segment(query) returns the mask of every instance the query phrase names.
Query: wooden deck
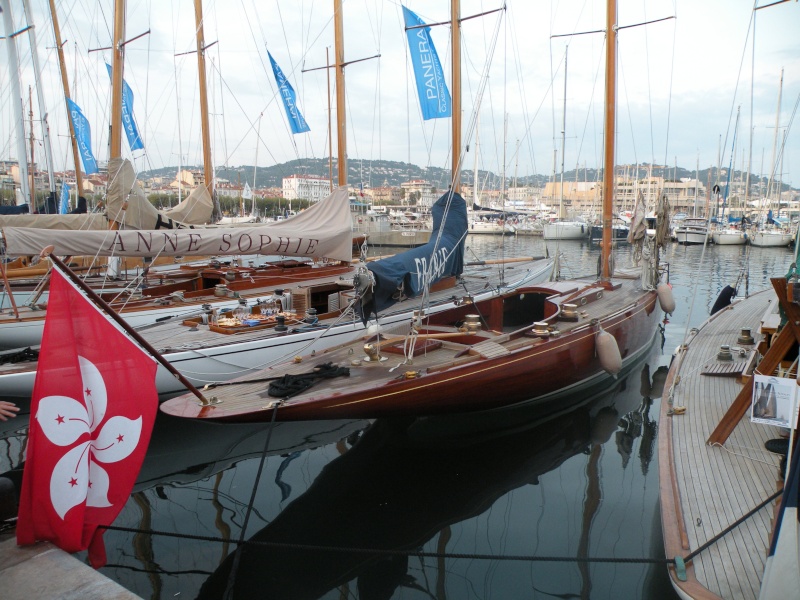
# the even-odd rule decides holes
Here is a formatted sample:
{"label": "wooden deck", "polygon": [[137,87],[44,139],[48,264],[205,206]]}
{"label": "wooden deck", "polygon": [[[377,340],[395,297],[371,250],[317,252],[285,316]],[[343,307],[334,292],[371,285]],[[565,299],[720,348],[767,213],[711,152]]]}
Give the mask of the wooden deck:
{"label": "wooden deck", "polygon": [[[273,329],[242,330],[229,334],[221,334],[211,330],[207,325],[199,324],[195,327],[186,326],[178,319],[139,329],[142,336],[155,348],[164,355],[191,349],[199,350],[215,346],[258,340],[276,336]],[[480,294],[498,286],[500,281],[500,265],[468,267],[462,276],[461,284],[431,292],[428,297],[431,304],[444,303],[453,298]],[[304,297],[304,290],[326,283],[327,279],[307,281],[295,286],[287,286],[286,291],[292,294],[296,305],[297,319],[287,321],[286,325],[291,329],[304,325],[301,321],[308,299]],[[512,282],[525,277],[528,272],[540,270],[544,264],[540,261],[528,261],[521,263],[511,263],[505,266],[505,282]],[[348,315],[331,314],[327,319],[321,319],[319,325],[328,326],[335,321],[339,323],[360,320],[351,309]],[[383,313],[387,315],[406,312],[419,305],[417,298],[398,303]],[[352,285],[352,276],[341,279],[341,285],[348,288]],[[349,296],[340,300],[340,308],[346,308],[345,302],[353,297]],[[247,294],[251,300],[255,295]]]}
{"label": "wooden deck", "polygon": [[[755,347],[736,343],[742,327],[750,327],[758,343],[762,321],[778,309],[775,294],[771,289],[734,304],[707,321],[678,352],[669,373],[662,402],[659,447],[661,510],[667,558],[684,557],[720,533],[775,492],[777,488],[779,457],[764,448],[764,441],[778,436],[778,428],[751,423],[748,416],[742,419],[723,446],[707,446],[706,441],[742,387],[741,379],[718,367],[717,353],[723,343],[734,348],[734,363],[745,360],[735,349],[744,348],[749,358]],[[670,566],[670,577],[679,594],[687,598],[723,598],[727,600],[757,598],[767,554],[774,507],[771,503],[687,563],[687,582],[678,581],[674,568]]]}

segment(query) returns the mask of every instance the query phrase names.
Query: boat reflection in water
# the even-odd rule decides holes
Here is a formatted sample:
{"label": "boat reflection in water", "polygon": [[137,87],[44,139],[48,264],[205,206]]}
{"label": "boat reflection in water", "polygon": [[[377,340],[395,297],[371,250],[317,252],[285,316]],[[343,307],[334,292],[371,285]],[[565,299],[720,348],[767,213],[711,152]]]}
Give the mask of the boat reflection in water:
{"label": "boat reflection in water", "polygon": [[[211,510],[183,504],[177,491],[243,458],[257,455],[271,425],[223,425],[188,423],[206,428],[202,438],[214,444],[210,429],[218,431],[223,452],[180,473],[169,473],[166,457],[151,452],[134,496],[137,510],[130,503],[118,525],[162,530],[172,524],[178,534],[226,538],[227,542],[159,539],[158,561],[148,533],[133,535],[134,557],[124,548],[131,533],[107,531],[106,546],[120,548],[120,556],[108,558],[117,572],[111,576],[141,595],[171,596],[176,591],[201,598],[320,598],[332,592],[358,598],[389,598],[402,587],[443,598],[453,585],[488,585],[488,581],[453,574],[457,563],[492,573],[492,586],[533,587],[568,589],[587,598],[597,573],[591,565],[570,566],[571,578],[534,578],[529,562],[517,562],[528,576],[509,579],[498,576],[510,561],[414,556],[414,552],[546,555],[561,554],[578,558],[597,555],[597,547],[590,543],[591,526],[602,500],[599,461],[605,443],[615,439],[625,462],[630,455],[635,437],[642,436],[640,459],[646,473],[657,426],[648,414],[653,394],[649,368],[640,362],[629,376],[618,380],[615,388],[559,415],[536,417],[520,409],[421,419],[380,419],[363,429],[365,421],[296,423],[275,424],[284,431],[284,453],[277,471],[267,469],[282,491],[261,484],[250,528],[262,527],[246,541],[233,574],[232,568],[252,478],[241,475],[242,489],[218,482],[231,474],[217,472],[214,488],[201,499]],[[507,531],[499,548],[470,537],[495,537],[494,531],[466,535],[455,524],[509,510],[500,499],[521,488],[538,485],[541,477],[578,455],[584,455],[586,480],[578,516],[571,519],[581,531],[577,545],[563,533],[564,549],[557,549],[534,532],[542,547]],[[316,476],[307,453],[292,452],[291,433],[311,447],[313,439],[341,440]],[[314,481],[296,497],[278,482],[292,470],[285,465],[302,455],[307,463],[303,478]],[[533,506],[526,503],[527,521],[541,530],[548,528]],[[125,581],[143,567],[150,583]],[[192,512],[192,518],[173,523],[180,511]],[[550,563],[538,563],[544,574],[558,569]],[[513,597],[523,591],[509,589],[494,597]],[[303,434],[307,427],[323,428],[321,432]],[[241,437],[224,441],[229,429]],[[243,462],[254,471],[258,459]],[[641,394],[634,383],[641,372]],[[194,450],[181,450],[184,461]],[[616,549],[618,555],[631,556],[625,549]],[[223,455],[226,443],[232,452]]]}

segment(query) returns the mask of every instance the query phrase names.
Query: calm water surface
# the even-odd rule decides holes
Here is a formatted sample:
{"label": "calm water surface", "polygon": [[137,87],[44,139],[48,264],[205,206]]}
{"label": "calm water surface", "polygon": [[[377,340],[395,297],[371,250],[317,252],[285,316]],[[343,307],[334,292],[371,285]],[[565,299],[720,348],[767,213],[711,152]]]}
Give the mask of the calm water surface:
{"label": "calm water surface", "polygon": [[[627,563],[623,559],[662,558],[658,489],[657,443],[659,399],[670,355],[690,327],[702,323],[724,285],[736,285],[749,251],[741,247],[684,247],[672,244],[666,253],[678,308],[656,340],[648,357],[606,391],[563,414],[542,418],[517,410],[486,417],[461,416],[419,420],[333,421],[236,426],[186,422],[159,415],[146,462],[133,495],[114,525],[138,530],[105,533],[109,564],[101,572],[144,598],[222,598],[231,585],[237,598],[485,599],[530,598],[675,598],[663,565]],[[545,254],[545,243],[539,238],[468,238],[469,257],[487,258]],[[792,259],[791,250],[750,248],[749,287],[751,292],[769,286],[769,277],[785,274]],[[561,252],[563,277],[596,273],[598,248],[577,242],[549,243],[549,253]],[[24,415],[0,428],[2,471],[23,460],[28,416]],[[236,566],[232,554],[246,521],[247,548]],[[387,552],[399,548],[428,554],[408,556]],[[617,252],[617,265],[629,261],[627,247]],[[584,558],[615,558],[621,562],[589,563]]]}

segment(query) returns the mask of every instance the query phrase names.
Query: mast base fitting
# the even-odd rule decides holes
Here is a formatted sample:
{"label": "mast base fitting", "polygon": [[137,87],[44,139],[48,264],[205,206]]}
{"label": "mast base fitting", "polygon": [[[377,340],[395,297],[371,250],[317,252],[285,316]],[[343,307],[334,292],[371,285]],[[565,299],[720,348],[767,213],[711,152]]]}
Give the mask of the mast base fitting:
{"label": "mast base fitting", "polygon": [[210,398],[203,398],[198,400],[198,405],[203,406],[210,406],[220,404],[223,402],[215,396],[214,396]]}

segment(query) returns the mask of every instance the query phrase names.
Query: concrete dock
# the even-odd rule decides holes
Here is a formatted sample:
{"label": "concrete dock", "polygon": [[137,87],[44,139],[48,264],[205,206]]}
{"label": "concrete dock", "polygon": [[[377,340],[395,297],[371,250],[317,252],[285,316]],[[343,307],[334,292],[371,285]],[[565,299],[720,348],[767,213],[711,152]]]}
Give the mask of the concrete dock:
{"label": "concrete dock", "polygon": [[13,530],[0,535],[0,597],[4,600],[56,599],[63,600],[135,600],[139,597],[73,556],[49,543],[42,542],[31,546],[21,547],[17,546]]}

